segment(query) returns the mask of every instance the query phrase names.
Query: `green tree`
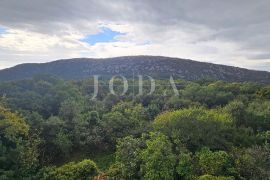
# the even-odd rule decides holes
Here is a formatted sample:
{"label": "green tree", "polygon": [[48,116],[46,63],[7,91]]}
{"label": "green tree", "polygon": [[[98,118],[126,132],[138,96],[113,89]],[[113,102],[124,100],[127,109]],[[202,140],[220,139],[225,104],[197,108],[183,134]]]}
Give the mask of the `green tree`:
{"label": "green tree", "polygon": [[262,131],[269,130],[270,128],[270,101],[255,101],[251,103],[250,103],[246,111],[246,126],[252,127],[255,131]]}
{"label": "green tree", "polygon": [[198,161],[198,163],[199,169],[201,174],[206,174],[219,176],[220,175],[232,175],[236,172],[233,168],[231,160],[229,155],[224,151],[219,151],[213,152],[211,151],[207,148],[203,148],[202,150],[196,153],[196,157]]}
{"label": "green tree", "polygon": [[245,108],[246,108],[243,102],[236,100],[231,102],[225,107],[225,111],[226,111],[232,115],[234,122],[234,123],[237,127],[244,126],[247,124],[245,123],[246,117],[246,113]]}
{"label": "green tree", "polygon": [[81,120],[76,124],[75,129],[75,144],[77,144],[84,149],[88,150],[92,150],[96,149],[101,150],[105,150],[107,146],[106,145],[104,141],[104,132],[101,121],[99,115],[100,114],[96,111],[91,111],[83,114]]}
{"label": "green tree", "polygon": [[[65,145],[63,144],[69,144],[71,136],[69,133],[69,135],[65,134],[65,122],[58,117],[56,116],[52,116],[43,123],[43,126],[41,134],[41,138],[43,139],[42,146],[42,156],[41,158],[42,162],[46,163],[51,162],[55,159],[62,157],[66,152],[70,152],[72,150],[63,148]],[[69,145],[65,147],[67,147],[72,148]],[[60,141],[65,140],[62,142]]]}
{"label": "green tree", "polygon": [[[165,112],[159,115],[155,120],[153,124],[155,129],[163,133],[173,140],[173,142],[179,146],[185,145],[190,151],[194,152],[199,149],[205,146],[209,147],[213,149],[228,149],[231,145],[230,139],[227,138],[231,136],[232,118],[229,114],[224,112],[220,109],[212,109],[210,110],[202,108],[190,108],[169,112]],[[179,150],[182,148],[178,146]]]}
{"label": "green tree", "polygon": [[201,176],[197,179],[200,180],[233,180],[236,178],[231,177],[219,176],[205,175]]}
{"label": "green tree", "polygon": [[103,128],[106,133],[107,137],[111,143],[112,143],[116,142],[117,138],[122,138],[130,134],[131,134],[132,129],[134,129],[135,125],[135,123],[129,120],[128,117],[126,117],[119,112],[112,112],[105,114],[102,119],[102,124]]}
{"label": "green tree", "polygon": [[135,105],[129,102],[121,102],[114,106],[113,105],[112,111],[104,115],[102,119],[102,123],[104,130],[109,138],[111,142],[116,142],[117,137],[118,138],[122,138],[129,135],[140,136],[141,133],[146,132],[149,126],[147,121],[146,120],[146,113],[144,108],[139,104],[135,104]]}
{"label": "green tree", "polygon": [[66,133],[62,130],[60,130],[56,135],[55,140],[54,138],[53,142],[58,149],[61,151],[66,158],[70,153],[72,149],[72,145],[73,145],[70,139],[70,135]]}
{"label": "green tree", "polygon": [[80,117],[82,110],[82,105],[78,102],[73,99],[67,99],[69,100],[65,100],[61,105],[59,115],[60,118],[65,121],[65,128],[70,131],[73,131],[75,126],[78,121],[80,121]]}
{"label": "green tree", "polygon": [[181,152],[178,156],[178,163],[176,168],[176,172],[184,179],[190,180],[195,178],[195,172],[194,159],[191,153],[183,152]]}
{"label": "green tree", "polygon": [[240,176],[245,178],[248,179],[254,180],[259,179],[269,179],[270,175],[270,151],[269,144],[267,144],[263,146],[255,146],[245,149],[238,149],[233,152],[234,156],[234,158],[237,170],[239,172]]}
{"label": "green tree", "polygon": [[39,176],[41,176],[40,179],[45,180],[49,180],[53,179],[58,180],[73,180],[78,179],[83,180],[94,179],[95,176],[98,175],[99,171],[95,163],[91,160],[86,159],[82,161],[77,163],[75,162],[71,162],[57,168],[53,168],[55,167],[45,169],[41,172]]}
{"label": "green tree", "polygon": [[14,113],[7,109],[0,106],[0,166],[0,179],[6,179],[21,178],[28,175],[27,172],[34,171],[38,164],[38,152],[37,147],[39,143],[38,139],[33,138],[29,136],[29,127],[26,123],[23,118],[21,118],[18,114]]}
{"label": "green tree", "polygon": [[172,145],[169,140],[165,135],[158,133],[150,133],[150,139],[146,141],[146,149],[143,150],[141,154],[143,164],[142,165],[143,178],[151,180],[162,179],[166,180],[170,180],[174,178],[175,167],[176,159],[175,155],[172,152]]}
{"label": "green tree", "polygon": [[267,87],[264,87],[258,91],[257,92],[257,96],[262,99],[266,99],[270,100],[270,86],[265,86]]}
{"label": "green tree", "polygon": [[119,139],[117,146],[116,153],[116,159],[117,163],[119,163],[121,170],[121,174],[124,179],[139,179],[140,175],[140,170],[141,160],[140,153],[143,145],[141,141],[142,140],[137,138],[137,139],[130,136],[128,136],[122,139]]}

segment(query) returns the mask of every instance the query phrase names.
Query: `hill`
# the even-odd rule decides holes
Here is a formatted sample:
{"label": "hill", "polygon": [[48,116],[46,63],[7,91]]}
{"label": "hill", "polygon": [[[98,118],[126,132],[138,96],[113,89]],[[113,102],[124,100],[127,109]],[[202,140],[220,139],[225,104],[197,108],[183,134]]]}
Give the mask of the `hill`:
{"label": "hill", "polygon": [[131,77],[134,74],[149,75],[158,78],[167,77],[171,75],[177,78],[181,78],[187,80],[194,80],[207,79],[231,81],[254,81],[262,83],[270,83],[270,72],[258,71],[235,67],[215,64],[195,61],[185,59],[156,56],[126,56],[124,57],[120,57],[100,59],[96,59],[82,58],[59,60],[47,63],[42,63],[22,64],[8,69],[0,70],[0,81],[16,80],[21,79],[30,78],[37,74],[50,74],[66,79],[81,79],[89,77],[93,75],[109,76],[114,75],[119,75],[119,74]]}

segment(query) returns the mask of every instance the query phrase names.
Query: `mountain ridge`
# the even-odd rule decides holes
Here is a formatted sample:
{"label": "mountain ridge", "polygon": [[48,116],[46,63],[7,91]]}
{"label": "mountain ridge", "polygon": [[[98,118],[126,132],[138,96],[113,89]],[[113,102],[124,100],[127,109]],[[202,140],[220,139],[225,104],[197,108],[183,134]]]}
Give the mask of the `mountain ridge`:
{"label": "mountain ridge", "polygon": [[270,72],[265,71],[251,70],[243,68],[197,61],[186,59],[158,56],[120,56],[122,57],[102,58],[82,58],[62,59],[44,63],[28,63],[17,65],[13,67],[1,70],[0,71],[0,81],[6,81],[30,78],[38,74],[48,74],[57,76],[61,78],[70,80],[87,78],[96,75],[106,76],[119,75],[131,76],[134,74],[149,75],[158,78],[171,76],[187,80],[194,80],[207,79],[231,81],[253,81],[263,83],[270,83]]}

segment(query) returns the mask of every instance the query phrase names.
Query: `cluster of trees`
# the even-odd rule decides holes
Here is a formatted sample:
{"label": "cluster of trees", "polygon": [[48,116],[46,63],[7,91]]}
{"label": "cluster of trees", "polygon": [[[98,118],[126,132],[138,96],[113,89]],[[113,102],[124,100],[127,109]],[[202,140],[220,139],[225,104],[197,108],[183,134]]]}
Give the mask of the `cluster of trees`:
{"label": "cluster of trees", "polygon": [[[270,177],[269,169],[270,165],[269,160],[270,154],[267,135],[270,131],[264,131],[257,134],[248,127],[244,126],[237,128],[233,117],[227,111],[226,107],[217,109],[193,108],[171,111],[163,113],[156,118],[153,123],[153,130],[149,134],[145,134],[139,138],[135,138],[131,136],[119,140],[116,151],[116,159],[121,176],[125,179],[139,179],[142,177],[145,179],[223,179],[266,179]],[[263,133],[264,138],[260,137]]]}
{"label": "cluster of trees", "polygon": [[[233,83],[218,81],[204,81],[192,82],[177,80],[176,85],[179,94],[177,97],[166,80],[160,80],[156,82],[156,91],[152,94],[146,94],[151,90],[145,81],[144,95],[136,95],[136,86],[124,95],[118,96],[109,93],[108,81],[104,80],[99,83],[99,93],[96,99],[92,99],[94,83],[92,79],[77,81],[65,81],[51,76],[37,76],[32,79],[0,83],[0,179],[93,179],[98,176],[114,179],[197,179],[205,180],[212,179],[268,179],[270,175],[270,104],[270,86],[253,83]],[[120,85],[115,87],[116,92],[122,90],[121,83],[116,81]],[[132,82],[134,86],[138,82]]]}

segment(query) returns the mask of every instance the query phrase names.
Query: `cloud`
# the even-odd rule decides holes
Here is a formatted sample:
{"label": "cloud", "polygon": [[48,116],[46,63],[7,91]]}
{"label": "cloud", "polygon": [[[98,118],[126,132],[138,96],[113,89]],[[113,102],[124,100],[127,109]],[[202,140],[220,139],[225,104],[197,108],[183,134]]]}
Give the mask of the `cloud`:
{"label": "cloud", "polygon": [[[138,55],[142,54],[172,56],[250,68],[266,70],[270,70],[270,58],[269,54],[270,44],[270,14],[269,10],[270,4],[268,0],[255,1],[251,0],[204,0],[166,0],[162,1],[152,0],[117,0],[113,1],[105,0],[78,0],[74,1],[58,0],[26,0],[22,1],[12,0],[1,0],[0,5],[0,26],[5,29],[4,33],[0,31],[0,68],[6,67],[25,62],[43,62],[60,58],[83,57],[105,57],[127,55]],[[102,33],[102,28],[106,31]]]}

